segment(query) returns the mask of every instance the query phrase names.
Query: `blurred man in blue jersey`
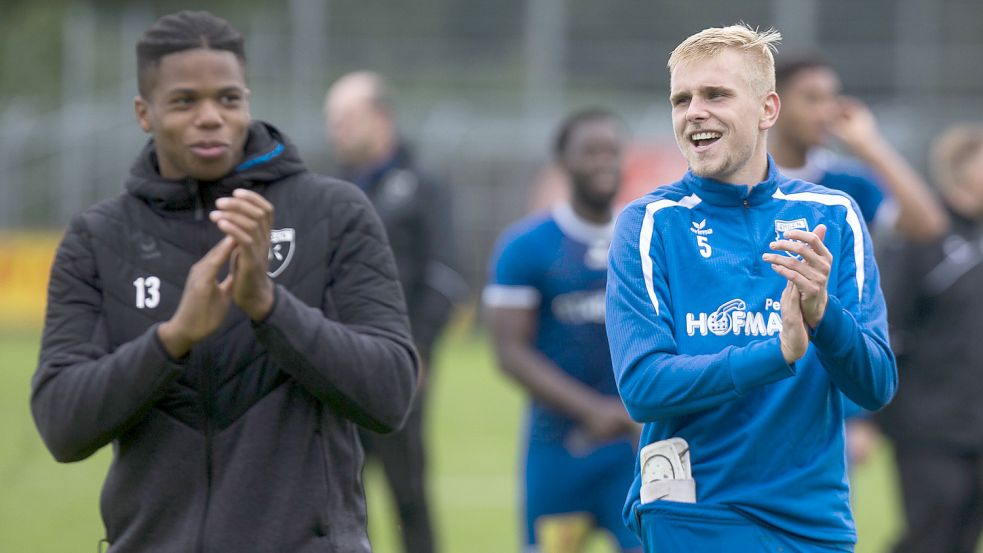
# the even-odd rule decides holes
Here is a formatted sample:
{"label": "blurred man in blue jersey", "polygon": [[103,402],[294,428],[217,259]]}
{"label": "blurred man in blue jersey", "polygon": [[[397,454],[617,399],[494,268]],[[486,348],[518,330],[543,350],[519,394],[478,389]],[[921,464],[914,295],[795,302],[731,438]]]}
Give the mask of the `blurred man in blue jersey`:
{"label": "blurred man in blue jersey", "polygon": [[782,175],[767,152],[767,133],[780,115],[772,50],[781,35],[737,25],[703,30],[682,42],[670,55],[670,102],[676,142],[691,168],[680,181],[659,188],[628,206],[618,218],[610,253],[606,321],[618,389],[632,419],[645,423],[640,457],[624,511],[625,522],[640,535],[646,552],[731,552],[736,553],[853,551],[857,536],[850,508],[844,444],[844,396],[866,409],[878,409],[893,397],[897,381],[895,360],[888,346],[886,312],[870,239],[856,203],[844,193]]}
{"label": "blurred man in blue jersey", "polygon": [[[870,110],[859,100],[841,95],[841,85],[838,75],[826,60],[815,54],[781,56],[776,62],[776,90],[782,98],[781,114],[769,137],[769,150],[783,174],[847,193],[856,201],[865,220],[876,236],[878,231],[897,234],[904,239],[922,243],[931,242],[940,237],[948,225],[947,214],[926,182],[889,143],[879,131],[876,120]],[[863,462],[876,442],[877,428],[853,405],[848,410],[848,452],[852,461]],[[855,159],[839,155],[828,148],[832,139]]]}
{"label": "blurred man in blue jersey", "polygon": [[501,368],[529,392],[533,399],[528,418],[524,490],[527,551],[542,553],[579,552],[593,529],[603,529],[612,533],[622,551],[640,551],[639,541],[622,525],[620,511],[631,477],[638,426],[632,422],[617,394],[604,325],[604,299],[608,250],[613,229],[612,203],[621,183],[622,123],[608,111],[593,109],[575,113],[562,124],[555,140],[555,158],[569,178],[572,199],[548,212],[536,214],[513,225],[501,236],[491,268],[489,283],[483,294]]}
{"label": "blurred man in blue jersey", "polygon": [[[781,57],[776,63],[776,89],[782,100],[781,114],[769,137],[769,150],[783,174],[845,192],[856,201],[868,225],[896,231],[909,240],[930,241],[946,230],[947,219],[945,211],[924,180],[889,143],[878,130],[876,119],[867,107],[858,99],[842,96],[840,79],[828,62],[815,55]],[[831,137],[856,160],[836,154],[827,148]]]}

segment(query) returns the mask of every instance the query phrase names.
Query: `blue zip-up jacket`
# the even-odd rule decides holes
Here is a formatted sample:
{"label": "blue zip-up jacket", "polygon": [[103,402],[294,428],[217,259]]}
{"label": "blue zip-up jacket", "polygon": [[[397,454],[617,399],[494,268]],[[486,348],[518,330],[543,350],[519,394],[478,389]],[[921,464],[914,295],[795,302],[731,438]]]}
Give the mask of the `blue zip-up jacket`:
{"label": "blue zip-up jacket", "polygon": [[[896,363],[888,344],[885,306],[868,233],[855,202],[843,193],[781,175],[769,156],[767,179],[753,187],[727,184],[686,173],[682,180],[658,189],[629,205],[619,217],[611,250],[606,300],[607,328],[618,389],[631,417],[643,423],[642,445],[678,435],[689,442],[698,504],[724,506],[743,516],[800,537],[834,543],[856,542],[845,467],[842,393],[864,408],[875,410],[886,404],[896,391]],[[761,259],[773,240],[790,228],[811,230],[821,223],[829,227],[824,242],[833,255],[827,308],[805,356],[790,366],[780,352],[780,298],[787,281]],[[640,532],[640,479],[638,461],[624,513],[627,525]]]}

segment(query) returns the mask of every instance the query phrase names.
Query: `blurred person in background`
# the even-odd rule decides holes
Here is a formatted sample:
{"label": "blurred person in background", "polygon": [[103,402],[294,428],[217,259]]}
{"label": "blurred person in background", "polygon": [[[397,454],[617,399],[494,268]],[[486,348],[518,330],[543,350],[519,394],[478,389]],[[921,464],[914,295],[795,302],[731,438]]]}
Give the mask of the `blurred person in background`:
{"label": "blurred person in background", "polygon": [[617,394],[604,324],[604,301],[608,252],[614,224],[613,202],[620,185],[624,142],[622,122],[607,110],[591,109],[572,114],[561,124],[554,143],[554,156],[570,187],[570,199],[509,226],[500,238],[491,264],[489,282],[482,294],[500,368],[528,392],[532,400],[527,418],[523,497],[524,524],[527,552],[572,553],[579,552],[594,529],[610,531],[622,551],[641,551],[639,542],[621,522],[620,511],[631,479],[639,427],[630,419]]}
{"label": "blurred person in background", "polygon": [[[839,77],[830,64],[817,54],[779,57],[776,62],[776,89],[783,103],[780,116],[769,137],[769,150],[783,174],[845,192],[856,201],[873,235],[880,233],[894,234],[909,240],[933,241],[944,232],[948,224],[945,211],[926,182],[890,144],[880,132],[874,115],[860,100],[842,95]],[[868,420],[866,413],[851,404],[847,412],[847,450],[852,462],[863,463],[878,442],[876,426]],[[834,153],[829,147],[832,140],[854,158]]]}
{"label": "blurred person in background", "polygon": [[394,262],[383,227],[367,199],[354,185],[309,173],[286,135],[271,125],[250,118],[243,35],[226,21],[209,13],[184,11],[159,18],[136,43],[139,94],[133,103],[140,128],[151,136],[133,165],[123,194],[99,203],[73,218],[52,265],[39,366],[32,382],[31,408],[42,438],[58,462],[79,462],[111,443],[114,457],[102,490],[101,507],[110,552],[369,552],[364,495],[359,476],[363,458],[355,426],[382,432],[398,429],[410,408],[419,371]]}
{"label": "blurred person in background", "polygon": [[[830,65],[818,56],[788,56],[776,60],[776,89],[782,100],[781,114],[769,138],[769,150],[783,174],[847,193],[857,202],[871,230],[889,229],[911,240],[934,240],[945,230],[947,223],[945,212],[925,181],[890,144],[880,132],[873,114],[859,99],[842,96],[839,77]],[[832,138],[854,159],[836,154],[828,148]]]}
{"label": "blurred person in background", "polygon": [[928,242],[909,241],[884,252],[884,290],[888,301],[891,336],[902,378],[895,401],[874,418],[894,445],[907,529],[894,551],[898,553],[972,553],[976,548],[983,522],[983,330],[983,124],[956,126],[943,132],[934,143],[931,158],[932,175],[949,212],[951,227],[943,236]]}
{"label": "blurred person in background", "polygon": [[[455,303],[467,295],[467,285],[456,269],[456,248],[451,199],[445,187],[419,170],[398,130],[391,93],[381,75],[361,70],[342,76],[328,89],[324,104],[326,130],[337,163],[344,177],[359,186],[369,198],[383,221],[396,260],[400,282],[405,295],[413,338],[426,369],[431,368],[433,346],[448,321]],[[436,550],[434,526],[427,494],[424,418],[428,377],[424,378],[405,427],[400,431],[384,437],[367,430],[359,431],[367,455],[377,457],[381,463],[394,498],[400,521],[404,548],[407,553],[429,553]]]}

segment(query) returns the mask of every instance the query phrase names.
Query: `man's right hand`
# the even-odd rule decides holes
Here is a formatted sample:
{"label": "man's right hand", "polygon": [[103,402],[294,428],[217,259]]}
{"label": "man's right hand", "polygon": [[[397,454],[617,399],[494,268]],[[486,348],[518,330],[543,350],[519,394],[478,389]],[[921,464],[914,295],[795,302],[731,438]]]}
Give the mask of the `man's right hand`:
{"label": "man's right hand", "polygon": [[232,290],[232,275],[227,276],[220,284],[217,280],[219,271],[229,260],[237,244],[231,237],[226,236],[197,262],[190,269],[178,307],[171,319],[158,326],[157,334],[168,354],[174,358],[180,358],[186,355],[193,345],[218,329],[225,317],[230,305]]}
{"label": "man's right hand", "polygon": [[591,412],[582,417],[581,422],[582,426],[595,441],[604,441],[628,435],[633,435],[636,431],[637,424],[629,416],[620,399],[612,397],[604,397],[592,406]]}
{"label": "man's right hand", "polygon": [[808,348],[809,338],[802,312],[800,294],[799,290],[793,282],[789,281],[782,293],[781,300],[782,329],[780,333],[780,344],[783,357],[788,364],[792,364],[803,356]]}

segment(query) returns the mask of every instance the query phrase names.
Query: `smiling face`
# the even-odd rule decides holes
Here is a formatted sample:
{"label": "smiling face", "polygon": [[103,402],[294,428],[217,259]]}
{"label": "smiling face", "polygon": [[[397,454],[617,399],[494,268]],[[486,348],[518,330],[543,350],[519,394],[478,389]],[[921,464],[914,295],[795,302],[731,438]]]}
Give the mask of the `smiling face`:
{"label": "smiling face", "polygon": [[623,137],[619,123],[611,118],[597,118],[580,122],[572,129],[566,146],[560,157],[560,163],[570,176],[573,195],[580,201],[596,209],[609,209],[621,183],[621,165],[623,145]]}
{"label": "smiling face", "polygon": [[135,101],[135,110],[141,129],[153,135],[161,176],[171,179],[193,178],[207,181],[220,179],[229,173],[241,162],[250,120],[244,67],[236,55],[228,51],[197,48],[164,55],[156,68],[148,98],[138,97]]}
{"label": "smiling face", "polygon": [[756,91],[748,79],[748,56],[733,48],[726,48],[714,56],[683,61],[674,67],[671,74],[670,99],[674,132],[678,146],[689,164],[690,170],[696,175],[736,184],[755,184],[763,179],[767,171],[766,130],[773,126],[779,111],[779,100],[774,91]]}

